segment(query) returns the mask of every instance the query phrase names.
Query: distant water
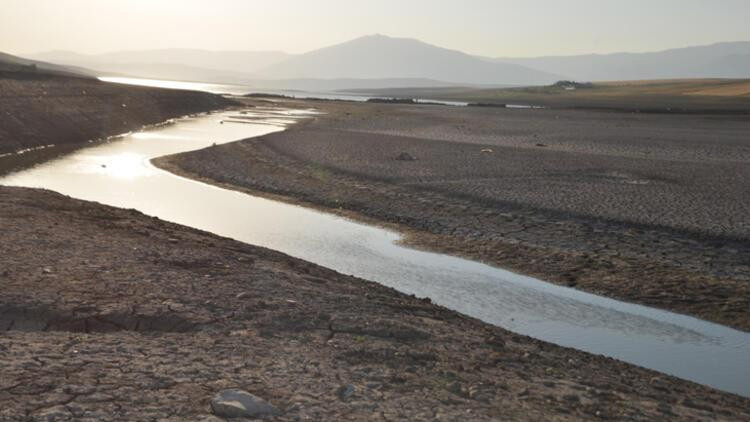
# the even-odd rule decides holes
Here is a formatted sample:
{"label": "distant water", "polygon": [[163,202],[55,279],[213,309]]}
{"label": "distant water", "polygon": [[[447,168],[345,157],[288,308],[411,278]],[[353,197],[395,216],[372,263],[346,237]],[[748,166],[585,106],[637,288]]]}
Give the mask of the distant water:
{"label": "distant water", "polygon": [[[197,82],[192,82],[150,79],[123,77],[99,77],[100,81],[115,83],[144,86],[186,90],[202,91],[217,94],[226,94],[239,96],[253,93],[279,95],[300,99],[320,99],[365,102],[369,99],[376,98],[391,98],[389,97],[365,96],[365,95],[341,92],[328,92],[255,88],[248,85],[217,84]],[[419,103],[427,103],[454,106],[468,106],[466,102],[421,99],[414,99]]]}
{"label": "distant water", "polygon": [[[125,208],[134,208],[146,214],[239,240],[277,250],[342,272],[378,282],[409,294],[431,298],[434,302],[515,332],[557,344],[611,357],[745,396],[750,396],[750,334],[690,317],[614,300],[551,284],[532,278],[464,259],[406,248],[395,243],[401,238],[397,233],[358,223],[333,215],[220,188],[173,175],[151,165],[150,159],[282,130],[285,122],[304,116],[305,112],[258,107],[244,113],[226,112],[179,120],[174,124],[128,135],[119,140],[87,148],[54,161],[0,179],[0,184],[46,188],[74,197]],[[258,124],[231,124],[238,116],[257,119]]]}
{"label": "distant water", "polygon": [[242,85],[220,84],[165,80],[153,79],[122,77],[98,77],[100,81],[122,84],[144,86],[184,90],[202,91],[217,94],[244,95],[252,91],[250,87]]}

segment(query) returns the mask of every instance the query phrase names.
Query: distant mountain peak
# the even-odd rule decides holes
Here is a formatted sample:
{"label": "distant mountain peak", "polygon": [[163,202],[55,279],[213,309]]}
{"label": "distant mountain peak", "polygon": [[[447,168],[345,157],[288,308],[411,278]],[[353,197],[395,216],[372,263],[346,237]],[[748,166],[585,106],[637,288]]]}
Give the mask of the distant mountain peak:
{"label": "distant mountain peak", "polygon": [[518,65],[502,63],[492,63],[459,51],[439,47],[411,38],[399,38],[378,34],[371,34],[292,57],[263,69],[260,73],[263,77],[274,79],[294,79],[303,78],[326,79],[368,79],[423,78],[450,83],[473,85],[504,85],[537,84],[554,82],[559,77]]}

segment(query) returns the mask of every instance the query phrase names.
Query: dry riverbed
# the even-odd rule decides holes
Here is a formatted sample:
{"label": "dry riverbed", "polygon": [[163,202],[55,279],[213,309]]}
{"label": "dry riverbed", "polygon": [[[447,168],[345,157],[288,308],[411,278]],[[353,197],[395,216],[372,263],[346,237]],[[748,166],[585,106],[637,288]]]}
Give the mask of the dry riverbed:
{"label": "dry riverbed", "polygon": [[[112,208],[37,189],[0,187],[0,364],[0,421],[112,420],[155,421],[218,421],[209,402],[219,390],[239,388],[265,399],[281,413],[273,420],[517,420],[521,421],[638,420],[750,420],[750,400],[619,362],[523,337],[385,287],[348,276],[278,253],[148,217],[135,211]],[[220,107],[223,100],[201,94],[119,87],[71,80],[26,82],[40,92],[18,88],[19,81],[4,82],[19,92],[19,99],[0,98],[17,109],[7,109],[0,145],[8,150],[49,144],[59,130],[72,150],[92,138],[112,135],[155,122],[150,107],[164,118]],[[304,165],[271,148],[258,149],[251,143],[233,145],[266,155],[243,155],[242,173],[228,167],[232,183],[302,199],[300,187],[323,189],[327,182],[342,190],[333,198],[331,189],[305,198],[309,204],[345,209],[371,221],[398,223],[424,245],[428,239],[447,241],[439,247],[469,254],[459,235],[439,236],[408,222],[435,220],[413,219],[408,213],[393,219],[388,208],[343,207],[350,192],[374,192],[355,199],[432,203],[430,197],[404,191],[319,164]],[[345,122],[353,116],[367,118],[372,112],[343,105],[325,105],[330,116]],[[22,163],[14,156],[0,158],[0,171],[28,165],[54,155],[26,155]],[[446,222],[455,219],[454,205],[465,211],[476,205],[447,198]],[[250,184],[248,165],[268,171],[262,184]],[[511,254],[521,261],[532,248],[519,242]],[[94,84],[100,95],[93,99],[79,84]],[[99,117],[89,108],[100,109],[104,100],[108,111]],[[223,150],[211,149],[220,164],[224,162]],[[31,107],[20,122],[23,103]],[[51,82],[55,91],[42,89]]]}
{"label": "dry riverbed", "polygon": [[0,420],[17,421],[66,420],[215,421],[208,402],[218,390],[237,387],[267,400],[282,413],[273,420],[562,420],[750,420],[750,401],[609,359],[522,337],[371,282],[357,279],[271,251],[147,217],[137,212],[71,199],[48,191],[0,187],[0,219],[3,293],[0,303]]}
{"label": "dry riverbed", "polygon": [[184,175],[231,188],[316,207],[401,230],[415,246],[472,258],[558,283],[612,297],[687,314],[745,330],[750,329],[750,194],[746,180],[750,179],[750,145],[746,136],[750,123],[736,116],[649,115],[562,110],[524,110],[292,101],[286,105],[319,108],[325,114],[280,133],[155,160],[159,166]]}

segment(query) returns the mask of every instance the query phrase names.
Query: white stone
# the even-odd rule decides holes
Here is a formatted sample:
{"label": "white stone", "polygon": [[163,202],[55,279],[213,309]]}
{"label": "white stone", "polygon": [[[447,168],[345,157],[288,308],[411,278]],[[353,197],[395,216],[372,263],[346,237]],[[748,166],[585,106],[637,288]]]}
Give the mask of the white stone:
{"label": "white stone", "polygon": [[278,409],[264,400],[254,395],[244,391],[235,389],[230,389],[221,391],[215,395],[211,402],[212,412],[218,416],[228,418],[241,418],[239,417],[253,418],[276,415],[280,413]]}

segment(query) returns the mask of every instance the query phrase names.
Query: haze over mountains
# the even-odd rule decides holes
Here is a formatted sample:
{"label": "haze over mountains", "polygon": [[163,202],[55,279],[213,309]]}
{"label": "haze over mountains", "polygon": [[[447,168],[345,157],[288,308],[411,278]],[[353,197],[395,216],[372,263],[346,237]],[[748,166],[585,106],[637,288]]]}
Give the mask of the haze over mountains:
{"label": "haze over mountains", "polygon": [[373,35],[360,38],[293,57],[264,69],[261,73],[266,77],[273,77],[283,79],[305,78],[328,79],[350,78],[369,79],[398,78],[427,78],[452,83],[465,83],[477,85],[497,85],[510,84],[519,85],[548,83],[557,79],[559,75],[534,70],[524,66],[499,62],[495,63],[460,52],[430,45],[414,39],[392,38],[381,35]]}
{"label": "haze over mountains", "polygon": [[0,52],[0,71],[9,72],[16,72],[20,71],[53,75],[70,76],[89,78],[93,78],[95,74],[85,69],[79,68],[72,66],[63,66],[42,61],[27,59],[12,55]]}
{"label": "haze over mountains", "polygon": [[158,50],[128,51],[114,52],[95,55],[87,55],[66,51],[53,51],[32,55],[33,59],[43,60],[60,64],[81,66],[108,74],[121,74],[159,78],[188,79],[215,82],[236,82],[245,81],[261,69],[290,57],[287,53],[272,51],[214,51],[191,49],[160,49]]}
{"label": "haze over mountains", "polygon": [[116,52],[96,55],[83,55],[70,52],[58,51],[35,54],[31,58],[60,64],[85,67],[101,74],[198,81],[248,84],[260,88],[316,90],[399,87],[540,85],[566,79],[585,81],[657,79],[670,78],[750,78],[750,42],[735,42],[676,49],[650,53],[618,53],[614,54],[527,58],[491,58],[472,56],[462,52],[438,47],[413,39],[372,35],[297,55],[274,51],[256,52],[177,49]]}
{"label": "haze over mountains", "polygon": [[603,55],[590,55],[524,58],[498,58],[493,61],[519,64],[543,71],[561,74],[568,78],[583,81],[628,80],[686,78],[750,78],[750,42],[728,42],[709,45],[666,50],[658,52],[640,53],[619,53]]}

